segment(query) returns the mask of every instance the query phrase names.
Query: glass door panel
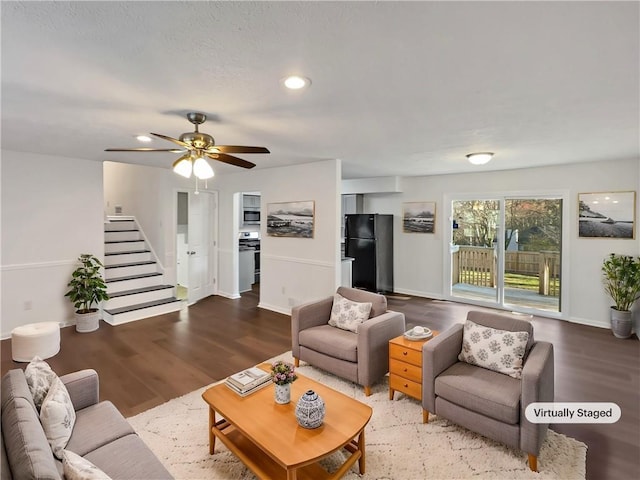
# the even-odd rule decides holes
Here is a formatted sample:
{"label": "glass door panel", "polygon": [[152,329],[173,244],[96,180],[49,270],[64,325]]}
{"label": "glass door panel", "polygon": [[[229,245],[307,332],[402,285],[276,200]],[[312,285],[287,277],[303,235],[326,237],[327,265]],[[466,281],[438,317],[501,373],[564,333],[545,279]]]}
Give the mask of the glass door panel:
{"label": "glass door panel", "polygon": [[456,200],[452,202],[453,221],[452,226],[451,259],[451,296],[472,300],[488,302],[498,302],[498,242],[497,236],[500,214],[500,200]]}
{"label": "glass door panel", "polygon": [[473,199],[453,200],[451,206],[452,218],[451,253],[451,296],[462,301],[499,306],[515,311],[530,313],[537,311],[560,312],[561,284],[562,220],[563,203],[561,198],[547,196],[520,198],[501,196],[494,199]]}
{"label": "glass door panel", "polygon": [[536,309],[556,312],[560,312],[561,263],[562,199],[529,198],[507,199],[505,201],[504,277],[504,304],[518,309]]}

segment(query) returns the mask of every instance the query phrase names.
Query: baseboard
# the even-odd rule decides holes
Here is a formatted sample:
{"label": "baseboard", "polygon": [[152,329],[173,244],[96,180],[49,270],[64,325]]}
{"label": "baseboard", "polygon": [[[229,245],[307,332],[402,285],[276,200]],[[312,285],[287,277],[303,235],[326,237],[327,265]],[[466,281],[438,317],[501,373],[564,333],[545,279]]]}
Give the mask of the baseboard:
{"label": "baseboard", "polygon": [[219,290],[216,294],[217,295],[230,299],[238,299],[242,297],[239,294],[235,293],[230,293],[222,291]]}
{"label": "baseboard", "polygon": [[425,298],[438,300],[442,300],[443,298],[442,294],[429,292],[419,291],[408,289],[394,288],[394,293],[396,293],[413,296]]}
{"label": "baseboard", "polygon": [[278,313],[280,313],[289,316],[291,315],[291,310],[287,309],[277,306],[266,304],[262,302],[258,303],[258,308],[262,308],[268,310]]}

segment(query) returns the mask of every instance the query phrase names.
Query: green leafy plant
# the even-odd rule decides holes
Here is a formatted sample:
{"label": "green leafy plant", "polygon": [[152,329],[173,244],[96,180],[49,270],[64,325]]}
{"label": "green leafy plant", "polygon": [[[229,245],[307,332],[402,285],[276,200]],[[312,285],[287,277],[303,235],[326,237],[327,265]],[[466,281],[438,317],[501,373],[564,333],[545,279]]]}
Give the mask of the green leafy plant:
{"label": "green leafy plant", "polygon": [[617,254],[612,253],[604,260],[602,268],[604,288],[613,300],[615,304],[613,308],[619,311],[629,311],[634,303],[640,296],[640,256],[633,256]]}
{"label": "green leafy plant", "polygon": [[97,304],[101,301],[110,299],[107,293],[107,288],[101,273],[101,269],[103,265],[98,258],[90,254],[82,254],[78,259],[81,264],[72,274],[72,278],[67,286],[71,289],[65,294],[70,300],[76,309],[76,313],[88,313],[97,309],[92,309],[92,305]]}

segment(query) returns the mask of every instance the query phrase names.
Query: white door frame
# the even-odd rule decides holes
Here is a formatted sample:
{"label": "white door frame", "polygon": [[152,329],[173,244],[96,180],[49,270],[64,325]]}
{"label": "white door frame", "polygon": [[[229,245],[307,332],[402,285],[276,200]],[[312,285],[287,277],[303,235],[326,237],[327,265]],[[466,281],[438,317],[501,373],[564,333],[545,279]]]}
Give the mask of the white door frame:
{"label": "white door frame", "polygon": [[[504,232],[504,198],[535,198],[554,197],[562,199],[562,250],[561,261],[562,281],[564,285],[570,285],[569,253],[570,249],[570,193],[566,190],[542,190],[538,191],[508,191],[465,193],[449,193],[443,195],[443,215],[440,226],[447,236],[443,244],[443,298],[455,302],[462,302],[460,297],[453,296],[451,292],[452,268],[451,256],[452,238],[452,223],[453,219],[452,204],[453,200],[494,199],[500,200],[500,217],[499,232]],[[570,319],[570,300],[567,288],[562,288],[560,302],[561,312],[550,312],[534,309],[519,309],[524,313],[528,313],[551,318]],[[504,297],[502,292],[496,303],[469,299],[464,299],[463,303],[500,309],[506,308],[503,304]],[[498,271],[500,277],[500,285],[503,285],[504,265],[500,260]],[[502,235],[498,235],[499,248],[503,247]],[[499,260],[503,255],[499,253]]]}
{"label": "white door frame", "polygon": [[[203,227],[209,231],[209,263],[207,276],[213,280],[206,286],[205,296],[214,295],[218,293],[219,263],[219,251],[218,247],[219,243],[219,232],[218,225],[219,221],[218,198],[218,191],[214,190],[199,190],[197,195],[207,195],[210,199],[210,214],[207,218],[208,224]],[[177,272],[177,213],[178,215],[177,196],[178,192],[183,192],[192,195],[196,194],[196,189],[174,188],[172,207],[173,207],[172,236],[174,259],[174,271]],[[196,302],[188,301],[189,305]]]}

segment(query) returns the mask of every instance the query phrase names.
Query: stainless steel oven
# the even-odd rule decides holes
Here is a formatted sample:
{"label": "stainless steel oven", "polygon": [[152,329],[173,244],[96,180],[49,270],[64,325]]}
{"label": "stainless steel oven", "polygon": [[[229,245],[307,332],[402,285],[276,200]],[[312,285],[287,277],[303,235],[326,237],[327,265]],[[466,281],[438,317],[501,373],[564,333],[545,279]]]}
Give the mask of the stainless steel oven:
{"label": "stainless steel oven", "polygon": [[244,248],[254,249],[254,261],[255,269],[254,273],[255,277],[254,279],[255,283],[260,283],[260,239],[259,232],[240,232],[239,239],[239,245]]}

